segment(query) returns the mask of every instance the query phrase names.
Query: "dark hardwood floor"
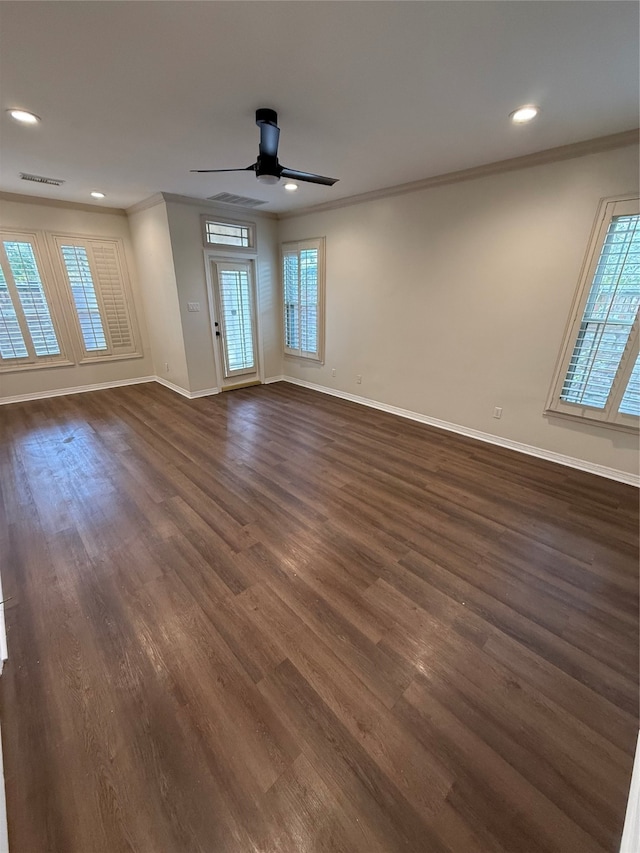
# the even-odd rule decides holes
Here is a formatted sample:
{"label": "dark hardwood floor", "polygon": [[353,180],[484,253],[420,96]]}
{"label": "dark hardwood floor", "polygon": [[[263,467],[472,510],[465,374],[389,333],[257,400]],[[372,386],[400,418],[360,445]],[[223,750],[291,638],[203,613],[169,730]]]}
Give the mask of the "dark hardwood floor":
{"label": "dark hardwood floor", "polygon": [[618,851],[638,726],[638,492],[628,487],[281,383],[190,402],[153,383],[0,408],[2,520],[0,534],[9,655],[0,683],[0,701],[11,853],[505,853],[597,853]]}

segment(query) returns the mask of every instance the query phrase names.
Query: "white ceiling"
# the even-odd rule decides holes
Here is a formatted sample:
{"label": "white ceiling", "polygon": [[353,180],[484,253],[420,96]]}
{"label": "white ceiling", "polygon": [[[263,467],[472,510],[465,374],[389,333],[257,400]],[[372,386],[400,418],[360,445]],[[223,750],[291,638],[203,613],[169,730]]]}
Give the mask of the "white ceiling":
{"label": "white ceiling", "polygon": [[[288,210],[638,127],[639,13],[635,2],[539,2],[400,2],[83,2],[0,2],[0,190],[87,202],[92,188],[105,191],[107,206],[127,207],[159,191],[204,198],[222,191],[269,200],[262,210]],[[256,161],[258,137],[253,113],[258,106],[277,109],[281,131],[279,157],[286,166],[340,178],[333,188],[304,185],[294,194],[258,184],[253,174],[191,175],[188,169],[245,166]],[[529,101],[542,106],[541,116],[530,126],[513,127],[507,114]],[[39,114],[43,122],[35,128],[16,125],[3,110],[18,106]],[[17,177],[20,171],[66,179],[60,189],[26,183]]]}

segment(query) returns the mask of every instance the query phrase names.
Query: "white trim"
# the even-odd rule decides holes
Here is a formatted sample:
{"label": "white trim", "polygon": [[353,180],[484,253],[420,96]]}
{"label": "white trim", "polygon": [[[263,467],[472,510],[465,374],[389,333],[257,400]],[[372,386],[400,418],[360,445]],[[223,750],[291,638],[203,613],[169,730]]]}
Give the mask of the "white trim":
{"label": "white trim", "polygon": [[[189,399],[193,399],[218,394],[219,388],[212,388],[191,392],[159,376],[147,376],[137,378],[72,387],[0,398],[0,405],[36,400],[106,389],[152,382],[156,382]],[[0,653],[2,648],[0,636]]]}
{"label": "white trim", "polygon": [[126,208],[125,212],[127,216],[130,216],[160,204],[164,204],[165,200],[162,193],[158,192],[149,197],[142,200]]}
{"label": "white trim", "polygon": [[616,469],[572,457],[460,425],[394,406],[285,375],[281,380],[376,409],[492,444],[579,470],[591,473],[640,488],[640,476]]}
{"label": "white trim", "polygon": [[12,193],[4,191],[0,191],[0,201],[4,201],[16,203],[22,203],[78,210],[94,213],[122,216],[127,216],[126,210],[121,208],[108,207],[96,204],[92,204],[81,202],[69,201],[19,193]]}
{"label": "white trim", "polygon": [[177,385],[159,376],[151,377],[152,380],[175,392],[188,399],[196,399],[202,397],[218,394],[219,392],[219,388],[213,388],[192,392]]}
{"label": "white trim", "polygon": [[188,397],[190,399],[196,399],[204,397],[209,396],[215,395],[220,393],[220,389],[216,387],[217,388],[204,389],[199,391],[193,392],[189,392]]}
{"label": "white trim", "polygon": [[631,780],[621,844],[620,853],[637,853],[640,848],[640,733],[639,731]]}
{"label": "white trim", "polygon": [[139,384],[154,381],[159,381],[157,377],[153,376],[147,376],[130,379],[64,388],[47,391],[30,393],[0,398],[0,405],[8,404],[68,395],[118,387],[123,386]]}
{"label": "white trim", "polygon": [[270,384],[282,381],[286,381],[287,377],[283,375],[277,375],[275,376],[266,378],[263,380],[263,384]]}

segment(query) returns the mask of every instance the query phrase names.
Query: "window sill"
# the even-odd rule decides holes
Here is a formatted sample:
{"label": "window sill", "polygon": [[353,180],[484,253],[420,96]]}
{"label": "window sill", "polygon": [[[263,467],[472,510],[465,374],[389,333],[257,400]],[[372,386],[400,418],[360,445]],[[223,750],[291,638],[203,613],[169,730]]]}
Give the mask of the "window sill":
{"label": "window sill", "polygon": [[285,358],[305,362],[312,362],[319,365],[324,365],[324,357],[302,355],[295,353],[284,352],[283,354]]}
{"label": "window sill", "polygon": [[636,425],[611,422],[589,417],[585,415],[580,415],[557,411],[550,409],[546,409],[542,414],[548,418],[556,418],[569,421],[575,423],[583,423],[592,426],[596,426],[625,433],[637,435],[640,430],[640,423]]}
{"label": "window sill", "polygon": [[83,356],[77,363],[78,365],[93,364],[104,362],[118,361],[131,359],[142,358],[144,354],[140,352],[122,354],[121,353],[98,356]]}
{"label": "window sill", "polygon": [[45,370],[63,367],[77,367],[86,364],[95,364],[103,362],[108,362],[142,358],[144,354],[140,352],[135,353],[119,354],[105,356],[89,357],[83,358],[76,362],[70,360],[66,360],[44,363],[26,363],[10,365],[0,365],[0,373],[11,373],[35,370]]}
{"label": "window sill", "polygon": [[27,363],[7,365],[0,365],[0,373],[9,373],[36,370],[50,369],[62,367],[75,366],[75,362],[68,360],[63,360],[61,361],[38,363]]}

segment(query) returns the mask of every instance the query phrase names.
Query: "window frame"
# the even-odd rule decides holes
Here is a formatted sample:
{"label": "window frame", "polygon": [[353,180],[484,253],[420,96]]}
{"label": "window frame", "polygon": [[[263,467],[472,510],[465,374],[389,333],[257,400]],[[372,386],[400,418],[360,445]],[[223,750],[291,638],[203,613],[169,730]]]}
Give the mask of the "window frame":
{"label": "window frame", "polygon": [[[74,347],[76,355],[76,364],[83,364],[139,358],[143,357],[137,314],[127,266],[124,242],[121,238],[54,232],[49,232],[47,236],[55,265],[58,279],[64,289],[65,305],[71,315],[68,322],[73,328]],[[86,349],[82,330],[61,248],[64,244],[84,248],[86,252],[100,313],[101,322],[107,343],[107,350],[95,351]],[[107,314],[93,255],[92,243],[109,244],[113,245],[124,298],[127,319],[132,341],[131,349],[122,352],[114,349],[107,323]]]}
{"label": "window frame", "polygon": [[[67,319],[60,296],[55,275],[52,270],[47,250],[46,242],[40,232],[2,228],[0,232],[0,264],[7,284],[18,322],[28,354],[26,357],[0,358],[0,373],[68,366],[73,366],[75,362],[69,357],[73,350],[70,346]],[[31,245],[44,295],[52,322],[60,352],[54,355],[43,355],[39,356],[35,353],[32,336],[24,317],[24,312],[20,299],[14,295],[15,287],[15,279],[9,263],[4,244],[9,241],[24,242]],[[16,297],[18,307],[16,311]]]}
{"label": "window frame", "polygon": [[[203,246],[208,249],[212,248],[218,250],[227,251],[240,254],[255,254],[257,248],[256,241],[256,226],[255,222],[231,219],[224,216],[219,216],[212,214],[201,214],[200,218]],[[224,226],[235,227],[239,227],[248,229],[248,246],[237,246],[222,242],[213,242],[208,239],[207,230],[207,222],[214,222]]]}
{"label": "window frame", "polygon": [[[303,359],[324,365],[325,333],[325,305],[326,281],[325,264],[326,242],[325,237],[320,237],[282,243],[280,256],[282,331],[283,352],[285,357]],[[298,256],[298,266],[300,257],[300,251],[316,249],[318,266],[317,281],[318,294],[317,303],[317,318],[316,329],[317,349],[315,353],[306,352],[300,348],[294,349],[286,345],[286,324],[285,281],[284,264],[285,256],[295,251]]]}
{"label": "window frame", "polygon": [[612,219],[617,216],[640,214],[640,200],[638,192],[623,195],[601,199],[595,219],[568,320],[564,331],[562,343],[545,409],[545,415],[561,416],[576,421],[584,421],[625,431],[639,432],[640,420],[638,416],[622,413],[618,411],[632,373],[640,341],[640,311],[636,316],[614,378],[605,407],[601,409],[582,403],[573,403],[560,399],[584,315],[585,310],[593,285],[596,270]]}

